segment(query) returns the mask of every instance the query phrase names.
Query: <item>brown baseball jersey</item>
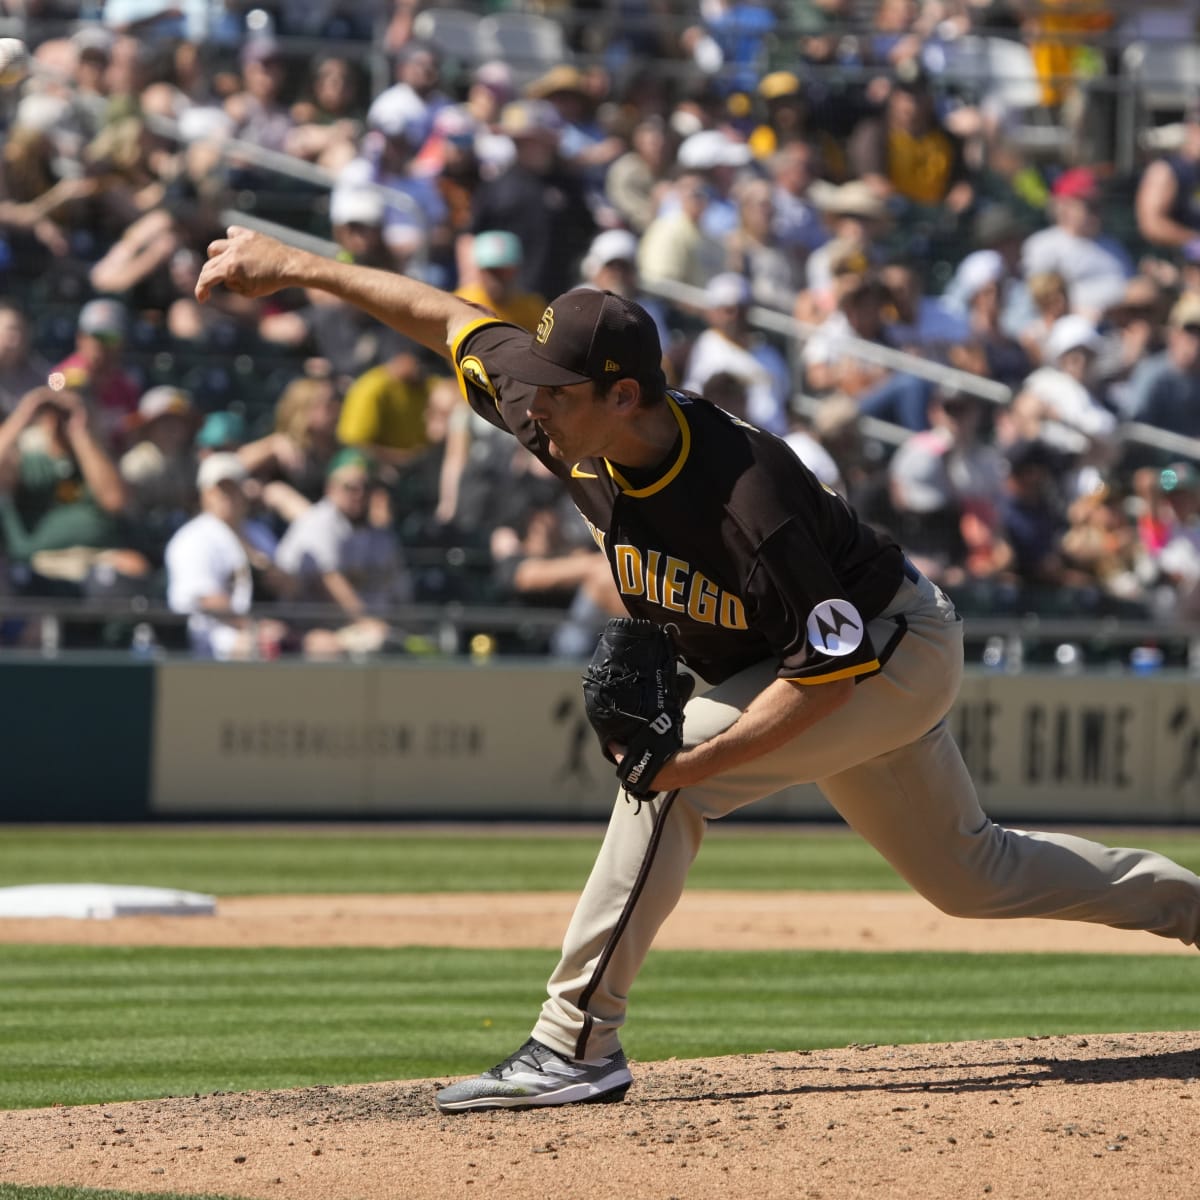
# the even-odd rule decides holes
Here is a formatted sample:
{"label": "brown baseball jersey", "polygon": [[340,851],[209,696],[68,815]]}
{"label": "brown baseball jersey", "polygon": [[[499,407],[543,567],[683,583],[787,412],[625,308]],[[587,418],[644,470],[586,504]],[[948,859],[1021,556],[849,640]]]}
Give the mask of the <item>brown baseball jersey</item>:
{"label": "brown baseball jersey", "polygon": [[657,468],[635,471],[601,458],[566,463],[549,454],[546,437],[527,412],[537,388],[503,375],[494,360],[499,348],[528,342],[529,332],[493,319],[484,319],[463,329],[451,349],[464,394],[478,415],[509,432],[563,481],[607,558],[628,612],[671,628],[681,660],[710,683],[719,683],[750,664],[769,658],[778,663],[778,676],[804,685],[877,672],[891,647],[874,647],[866,625],[886,608],[903,579],[904,559],[898,546],[862,523],[842,498],[823,486],[781,440],[738,419],[697,396],[670,390],[664,398],[680,429],[674,448]]}

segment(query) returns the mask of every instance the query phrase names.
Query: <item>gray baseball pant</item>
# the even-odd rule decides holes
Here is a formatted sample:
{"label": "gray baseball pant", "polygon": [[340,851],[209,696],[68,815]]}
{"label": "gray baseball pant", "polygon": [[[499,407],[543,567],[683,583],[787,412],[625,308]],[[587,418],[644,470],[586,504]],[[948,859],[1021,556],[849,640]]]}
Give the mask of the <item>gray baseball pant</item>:
{"label": "gray baseball pant", "polygon": [[[971,779],[945,722],[963,674],[962,626],[948,598],[928,580],[904,581],[888,609],[869,626],[875,648],[895,644],[880,673],[860,683],[847,704],[785,745],[733,770],[640,805],[619,794],[601,849],[565,935],[562,955],[532,1036],[570,1058],[594,1059],[616,1051],[632,983],[662,923],[676,906],[709,821],[794,784],[814,781],[843,819],[875,848],[913,888],[948,914],[966,917],[1041,917],[1092,922],[1200,943],[1200,878],[1161,855],[1136,849],[1111,849],[1075,836],[1027,832],[997,827],[982,811]],[[775,678],[775,665],[763,661],[691,700],[686,709],[685,742],[696,745],[731,725],[754,696]]]}

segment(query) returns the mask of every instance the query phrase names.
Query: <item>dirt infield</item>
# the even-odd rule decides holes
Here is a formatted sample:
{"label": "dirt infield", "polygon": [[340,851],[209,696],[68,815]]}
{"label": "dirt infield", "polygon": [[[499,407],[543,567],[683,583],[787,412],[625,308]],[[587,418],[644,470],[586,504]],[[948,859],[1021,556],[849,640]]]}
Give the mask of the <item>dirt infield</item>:
{"label": "dirt infield", "polygon": [[[568,1200],[709,1200],[839,1200],[859,1197],[958,1200],[963,1197],[1177,1197],[1200,1193],[1200,1032],[1026,1039],[934,1046],[856,1046],[849,1049],[634,1064],[635,1084],[623,1104],[534,1112],[442,1117],[430,1104],[431,1091],[444,1080],[241,1094],[0,1113],[0,1179],[11,1182],[302,1200],[422,1200],[510,1194]],[[0,940],[108,944],[555,946],[573,895],[471,896],[291,897],[222,900],[217,918],[127,918],[112,922],[0,921]],[[947,918],[909,894],[722,893],[690,892],[657,943],[664,947],[1027,950],[1194,953],[1162,939],[1055,922],[964,922]]]}
{"label": "dirt infield", "polygon": [[[373,895],[296,895],[222,898],[215,917],[128,917],[113,921],[0,919],[0,942],[111,945],[298,946],[396,946],[413,945],[500,948],[558,948],[578,893],[525,893]],[[659,949],[817,949],[1071,952],[1190,954],[1182,944],[1150,935],[1066,922],[1027,920],[963,920],[944,915],[919,896],[906,892],[730,892],[688,891],[654,942]]]}

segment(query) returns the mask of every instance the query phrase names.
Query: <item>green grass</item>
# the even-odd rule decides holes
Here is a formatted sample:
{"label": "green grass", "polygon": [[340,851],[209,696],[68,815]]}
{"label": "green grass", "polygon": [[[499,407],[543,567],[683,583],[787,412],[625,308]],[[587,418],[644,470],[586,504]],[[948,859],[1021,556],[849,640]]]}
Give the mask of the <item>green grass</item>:
{"label": "green grass", "polygon": [[[602,834],[596,829],[553,835],[532,828],[528,834],[469,831],[461,835],[392,826],[370,829],[338,827],[282,830],[247,828],[52,828],[0,827],[0,885],[45,882],[114,882],[175,887],[222,895],[305,893],[555,890],[578,890],[588,873]],[[872,848],[847,831],[807,826],[761,830],[715,825],[688,880],[691,888],[853,890],[900,889],[906,887]],[[1101,830],[1096,836],[1107,844],[1143,845],[1163,852],[1200,872],[1200,833]]]}
{"label": "green grass", "polygon": [[[459,1075],[476,1072],[505,1056],[524,1038],[537,1011],[555,955],[539,951],[122,948],[6,946],[0,981],[0,1107],[32,1107],[199,1093]],[[651,955],[634,991],[625,1047],[642,1060],[846,1045],[852,1042],[905,1043],[1044,1034],[1200,1028],[1200,959],[1123,956],[1116,971],[1110,956],[839,953],[710,953],[663,951]]]}

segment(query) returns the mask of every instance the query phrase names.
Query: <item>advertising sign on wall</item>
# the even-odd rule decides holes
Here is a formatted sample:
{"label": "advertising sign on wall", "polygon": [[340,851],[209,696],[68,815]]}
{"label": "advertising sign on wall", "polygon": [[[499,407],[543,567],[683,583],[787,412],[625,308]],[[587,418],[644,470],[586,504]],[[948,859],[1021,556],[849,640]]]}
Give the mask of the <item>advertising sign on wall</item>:
{"label": "advertising sign on wall", "polygon": [[[360,816],[605,818],[617,792],[612,766],[601,755],[583,710],[578,667],[540,663],[403,662],[366,665],[165,663],[159,669],[154,730],[151,812],[166,814],[305,814]],[[1200,819],[1200,687],[1183,677],[1069,676],[1031,673],[968,676],[949,720],[987,812],[999,819],[1089,819],[1162,821]],[[831,816],[815,786],[794,788],[753,805],[757,817]]]}

